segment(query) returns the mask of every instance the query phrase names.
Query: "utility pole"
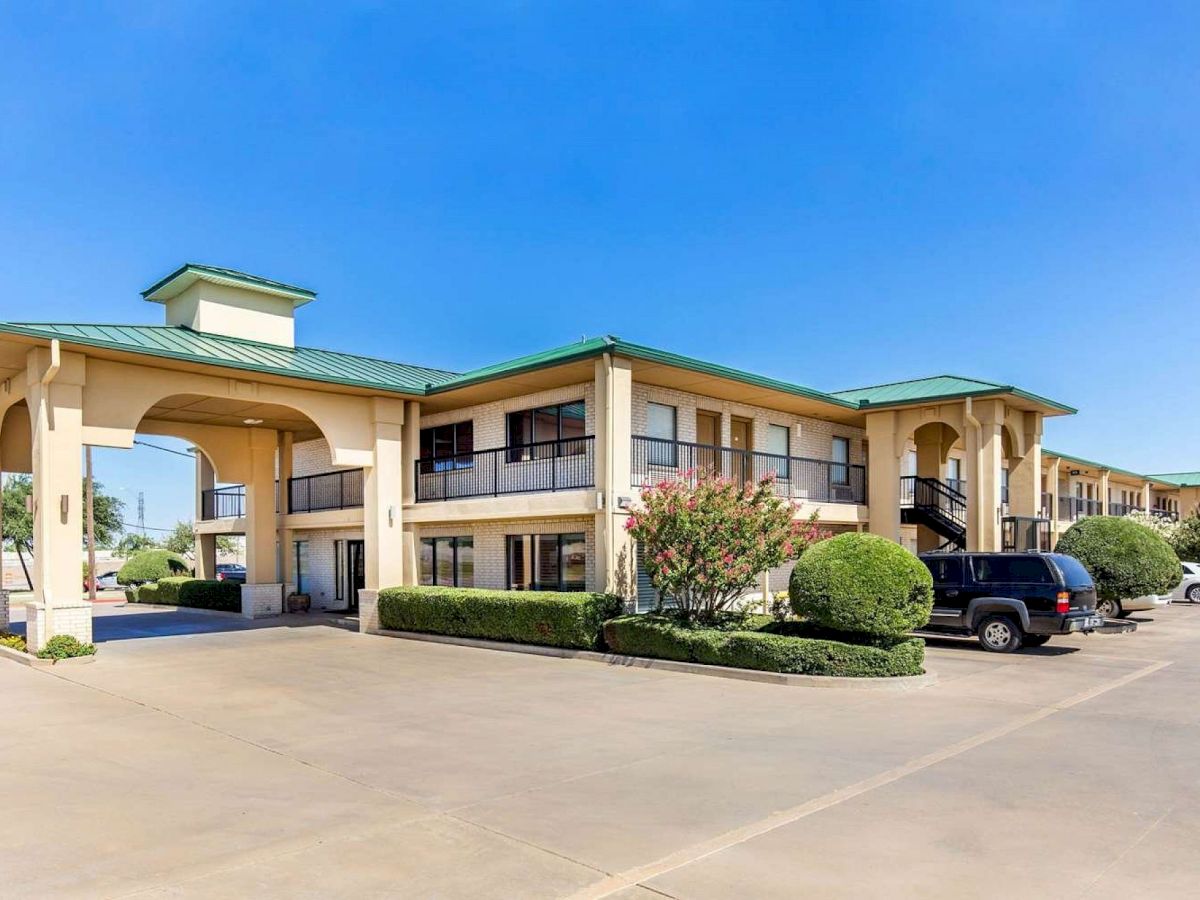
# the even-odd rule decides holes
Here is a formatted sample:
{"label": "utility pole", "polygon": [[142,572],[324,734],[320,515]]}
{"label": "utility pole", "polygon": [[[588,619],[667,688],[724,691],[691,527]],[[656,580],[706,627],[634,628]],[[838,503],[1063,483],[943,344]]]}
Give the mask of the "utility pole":
{"label": "utility pole", "polygon": [[144,492],[139,491],[137,503],[138,505],[138,525],[144,538],[146,536]]}
{"label": "utility pole", "polygon": [[92,445],[85,445],[86,473],[86,532],[88,555],[88,599],[95,604],[97,599],[96,582],[96,564],[94,522],[94,499],[92,453]]}

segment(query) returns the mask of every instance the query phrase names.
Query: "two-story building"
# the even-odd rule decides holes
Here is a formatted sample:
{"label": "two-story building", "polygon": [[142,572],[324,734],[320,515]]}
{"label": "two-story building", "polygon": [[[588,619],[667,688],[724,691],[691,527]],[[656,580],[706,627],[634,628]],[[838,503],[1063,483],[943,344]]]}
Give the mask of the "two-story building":
{"label": "two-story building", "polygon": [[[323,609],[361,609],[361,627],[373,630],[375,592],[383,586],[420,583],[500,588],[615,591],[637,609],[654,602],[623,524],[643,484],[710,471],[740,480],[774,474],[777,492],[833,530],[869,530],[918,549],[1038,546],[1089,498],[1106,514],[1132,504],[1187,512],[1200,489],[1042,451],[1043,421],[1075,410],[1016,386],[948,375],[827,393],[611,337],[595,338],[464,373],[299,346],[295,342],[296,310],[316,298],[309,290],[225,269],[186,264],[142,293],[165,308],[164,325],[0,324],[0,470],[33,473],[35,601],[29,610],[31,644],[38,646],[54,632],[90,636],[90,607],[80,601],[78,561],[82,514],[78,492],[82,446],[131,447],[136,433],[177,436],[196,445],[197,575],[213,574],[217,534],[245,534],[247,569],[242,608],[250,616],[277,614],[286,591],[302,589]],[[783,588],[787,569],[762,575],[763,589]]]}

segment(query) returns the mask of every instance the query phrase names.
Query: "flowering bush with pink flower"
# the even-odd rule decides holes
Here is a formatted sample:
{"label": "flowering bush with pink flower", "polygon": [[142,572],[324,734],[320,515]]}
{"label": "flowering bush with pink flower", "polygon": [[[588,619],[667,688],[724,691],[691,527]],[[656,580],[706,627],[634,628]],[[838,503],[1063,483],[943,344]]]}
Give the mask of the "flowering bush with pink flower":
{"label": "flowering bush with pink flower", "polygon": [[757,483],[740,483],[706,472],[686,472],[677,480],[663,481],[642,490],[640,508],[630,515],[625,527],[643,549],[647,574],[660,595],[673,599],[678,614],[690,620],[711,622],[730,610],[737,599],[755,585],[761,573],[800,556],[809,545],[830,535],[818,527],[816,513],[805,520],[794,519],[795,505],[776,496],[773,472]]}

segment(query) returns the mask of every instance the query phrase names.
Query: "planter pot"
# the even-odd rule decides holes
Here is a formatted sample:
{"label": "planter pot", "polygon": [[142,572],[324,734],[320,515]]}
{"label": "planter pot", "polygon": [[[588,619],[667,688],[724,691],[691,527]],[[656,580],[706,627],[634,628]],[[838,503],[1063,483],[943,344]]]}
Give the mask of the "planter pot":
{"label": "planter pot", "polygon": [[287,613],[294,613],[303,612],[308,613],[311,609],[311,598],[309,594],[305,593],[297,593],[293,592],[287,596],[285,603]]}

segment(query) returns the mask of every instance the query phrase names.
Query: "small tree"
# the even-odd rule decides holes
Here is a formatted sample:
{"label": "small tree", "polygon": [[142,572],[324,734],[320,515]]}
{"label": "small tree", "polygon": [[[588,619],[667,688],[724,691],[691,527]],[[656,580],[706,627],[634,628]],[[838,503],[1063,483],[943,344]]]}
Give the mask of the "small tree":
{"label": "small tree", "polygon": [[116,554],[123,558],[128,558],[140,552],[158,547],[157,543],[150,537],[136,533],[128,533],[123,536],[114,549]]}
{"label": "small tree", "polygon": [[162,543],[163,548],[177,554],[193,559],[195,555],[195,535],[192,523],[188,521],[178,521]]}
{"label": "small tree", "polygon": [[1181,561],[1193,562],[1200,561],[1200,510],[1196,510],[1181,520],[1173,536],[1169,538],[1169,542]]}
{"label": "small tree", "polygon": [[1130,598],[1168,592],[1181,581],[1182,571],[1179,561],[1172,549],[1156,532],[1124,517],[1092,516],[1077,521],[1062,535],[1055,548],[1056,552],[1075,557],[1081,562],[1093,579],[1099,600],[1111,604]]}
{"label": "small tree", "polygon": [[774,476],[742,484],[703,471],[692,484],[693,473],[688,472],[680,480],[660,482],[641,491],[641,508],[630,515],[625,527],[644,549],[645,564],[652,584],[661,595],[673,599],[678,614],[689,620],[713,622],[754,584],[760,573],[799,557],[808,545],[827,536],[817,525],[815,512],[807,521],[793,520],[794,506],[774,494]]}

